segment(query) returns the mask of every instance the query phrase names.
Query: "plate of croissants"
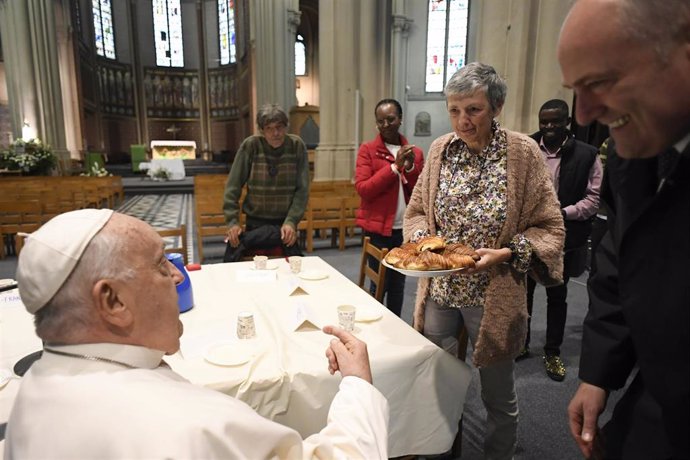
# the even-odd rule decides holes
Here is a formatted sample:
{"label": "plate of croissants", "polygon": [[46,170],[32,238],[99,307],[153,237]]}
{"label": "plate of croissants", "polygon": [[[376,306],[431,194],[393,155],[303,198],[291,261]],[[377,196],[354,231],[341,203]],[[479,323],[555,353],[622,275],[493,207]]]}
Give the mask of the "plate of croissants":
{"label": "plate of croissants", "polygon": [[460,243],[447,243],[442,236],[428,236],[414,243],[406,243],[389,251],[384,258],[383,263],[386,267],[393,269],[407,276],[416,277],[432,277],[443,276],[474,267],[480,257],[472,248]]}

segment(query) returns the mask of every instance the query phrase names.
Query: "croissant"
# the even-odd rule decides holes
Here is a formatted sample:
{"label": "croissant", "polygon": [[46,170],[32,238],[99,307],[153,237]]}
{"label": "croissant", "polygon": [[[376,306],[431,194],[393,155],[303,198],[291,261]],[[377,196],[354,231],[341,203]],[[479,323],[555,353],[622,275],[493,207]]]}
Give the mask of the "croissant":
{"label": "croissant", "polygon": [[448,244],[444,250],[443,255],[447,257],[451,254],[462,255],[466,255],[471,257],[475,261],[479,261],[480,257],[473,249],[463,244],[459,243],[451,243],[453,244]]}
{"label": "croissant", "polygon": [[442,255],[429,251],[425,251],[416,255],[412,255],[405,259],[402,263],[405,269],[426,271],[431,270],[442,270],[450,268],[451,264]]}
{"label": "croissant", "polygon": [[399,248],[393,248],[387,253],[385,257],[385,261],[389,264],[393,266],[398,266],[398,264],[408,257],[414,253],[412,251],[406,250],[401,247]]}
{"label": "croissant", "polygon": [[421,239],[417,243],[416,247],[417,251],[422,252],[427,250],[431,250],[431,251],[443,249],[446,245],[445,241],[442,237],[438,236],[430,236]]}
{"label": "croissant", "polygon": [[453,268],[474,268],[476,265],[475,260],[471,256],[462,254],[454,253],[444,254],[444,258],[448,261]]}

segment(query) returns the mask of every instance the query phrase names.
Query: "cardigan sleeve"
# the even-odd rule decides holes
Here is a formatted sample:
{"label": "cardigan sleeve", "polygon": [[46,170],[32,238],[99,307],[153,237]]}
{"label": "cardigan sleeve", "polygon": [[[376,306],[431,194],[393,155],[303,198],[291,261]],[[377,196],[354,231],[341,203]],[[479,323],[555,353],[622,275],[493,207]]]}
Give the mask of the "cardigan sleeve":
{"label": "cardigan sleeve", "polygon": [[524,137],[522,141],[522,157],[526,164],[526,172],[523,187],[523,205],[520,218],[521,222],[519,231],[529,242],[532,248],[532,259],[529,273],[536,281],[547,286],[562,284],[563,264],[563,247],[565,236],[565,229],[558,199],[545,162],[536,143],[531,139]]}

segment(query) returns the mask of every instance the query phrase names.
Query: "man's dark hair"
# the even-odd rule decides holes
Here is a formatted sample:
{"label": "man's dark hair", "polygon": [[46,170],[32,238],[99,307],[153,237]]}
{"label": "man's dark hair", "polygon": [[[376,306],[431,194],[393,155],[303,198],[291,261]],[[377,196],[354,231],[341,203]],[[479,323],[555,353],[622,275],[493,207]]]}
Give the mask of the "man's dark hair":
{"label": "man's dark hair", "polygon": [[551,99],[544,103],[539,110],[539,114],[540,113],[545,110],[551,110],[555,109],[559,110],[564,118],[568,118],[570,113],[568,104],[564,100],[558,99]]}
{"label": "man's dark hair", "polygon": [[401,104],[397,101],[398,100],[387,98],[389,99],[383,99],[378,102],[375,107],[375,111],[374,112],[376,117],[376,112],[381,105],[387,104],[391,104],[395,106],[397,110],[399,119],[400,118],[402,118],[403,112]]}

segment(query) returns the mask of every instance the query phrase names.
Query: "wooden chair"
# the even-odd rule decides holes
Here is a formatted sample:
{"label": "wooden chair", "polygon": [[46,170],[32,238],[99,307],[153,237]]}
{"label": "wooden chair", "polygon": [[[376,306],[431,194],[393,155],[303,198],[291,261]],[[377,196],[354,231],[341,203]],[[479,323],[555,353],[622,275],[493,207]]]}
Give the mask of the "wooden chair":
{"label": "wooden chair", "polygon": [[8,242],[10,251],[17,248],[14,245],[14,235],[20,232],[25,232],[29,233],[35,231],[43,224],[42,207],[38,200],[29,200],[25,201],[0,201],[0,259],[5,258],[5,236],[10,234]]}
{"label": "wooden chair", "polygon": [[[377,301],[382,302],[384,294],[384,285],[386,268],[381,262],[388,252],[388,248],[380,249],[370,243],[370,237],[364,237],[360,267],[359,281],[357,285],[369,293],[369,289],[364,285],[366,277],[376,284],[376,290],[374,296]],[[368,260],[370,255],[379,262],[377,272],[369,267]]]}
{"label": "wooden chair", "polygon": [[181,246],[174,246],[178,240],[176,238],[172,243],[173,247],[168,247],[168,240],[166,243],[165,253],[177,253],[182,254],[184,263],[186,266],[188,263],[187,238],[186,225],[182,224],[180,227],[172,229],[157,229],[158,234],[163,238],[169,238],[171,237],[180,238],[180,242]]}

